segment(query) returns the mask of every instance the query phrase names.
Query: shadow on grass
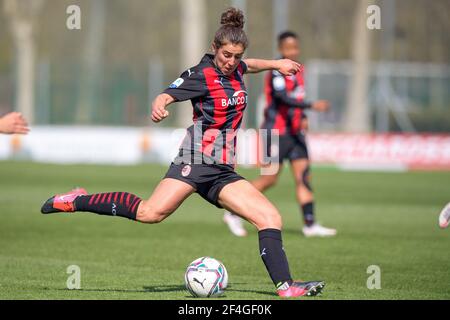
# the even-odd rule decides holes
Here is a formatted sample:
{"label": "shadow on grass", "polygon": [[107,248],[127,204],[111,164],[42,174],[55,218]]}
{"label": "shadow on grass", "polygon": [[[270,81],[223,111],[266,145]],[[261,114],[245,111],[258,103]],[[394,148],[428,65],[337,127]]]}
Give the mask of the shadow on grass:
{"label": "shadow on grass", "polygon": [[[161,292],[180,291],[185,291],[187,287],[183,286],[147,286],[143,288],[148,292]],[[238,284],[240,285],[242,284],[246,285],[249,283],[234,283],[233,285],[229,285],[225,292],[235,292],[254,293],[268,295],[273,296],[277,296],[277,294],[271,291],[246,290],[240,289],[235,289],[234,286]]]}
{"label": "shadow on grass", "polygon": [[44,290],[68,291],[83,292],[108,292],[115,293],[113,292],[120,293],[152,293],[169,292],[186,291],[185,286],[177,285],[166,285],[164,286],[144,286],[142,290],[132,289],[119,289],[111,288],[105,289],[91,288],[87,288],[73,289],[73,290],[65,288],[44,288]]}
{"label": "shadow on grass", "polygon": [[[74,289],[73,291],[78,292],[92,292],[131,293],[156,293],[179,292],[187,292],[184,285],[157,285],[155,286],[143,286],[143,290],[129,289],[116,289],[112,288],[106,289],[98,289],[94,288],[82,289]],[[234,289],[233,286],[229,286],[226,290],[226,292],[234,292],[249,293],[266,295],[273,296],[278,296],[275,292],[268,291],[250,290],[238,289]],[[65,288],[50,288],[42,288],[45,290],[68,291],[72,291],[72,290]],[[189,295],[185,295],[186,298],[193,298]],[[222,296],[221,298],[226,298],[226,296]],[[245,284],[244,282],[239,284]]]}
{"label": "shadow on grass", "polygon": [[[146,286],[143,288],[149,292],[161,292],[180,291],[186,291],[185,286]],[[225,292],[235,292],[250,293],[268,295],[273,296],[277,296],[276,292],[268,291],[249,290],[239,289],[235,289],[232,285],[228,286]],[[239,284],[248,284],[246,283],[236,283]],[[174,290],[173,288],[179,288]],[[188,296],[186,297],[190,297],[192,296]]]}
{"label": "shadow on grass", "polygon": [[264,295],[275,296],[277,297],[278,296],[275,292],[271,291],[267,291],[251,290],[243,290],[227,288],[226,292],[234,292],[251,293],[260,294]]}
{"label": "shadow on grass", "polygon": [[302,238],[305,238],[301,230],[301,228],[292,228],[286,227],[288,228],[283,227],[282,233],[285,234],[290,234],[297,235]]}

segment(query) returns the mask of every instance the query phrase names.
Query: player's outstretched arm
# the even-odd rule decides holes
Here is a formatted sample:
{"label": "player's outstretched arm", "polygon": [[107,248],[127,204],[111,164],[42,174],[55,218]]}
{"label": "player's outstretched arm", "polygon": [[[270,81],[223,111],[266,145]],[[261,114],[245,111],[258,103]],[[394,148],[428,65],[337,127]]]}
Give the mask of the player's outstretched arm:
{"label": "player's outstretched arm", "polygon": [[165,108],[176,100],[174,98],[168,94],[164,93],[162,93],[156,97],[152,103],[152,122],[153,120],[156,124],[157,123],[163,120],[168,116],[169,116],[169,112]]}
{"label": "player's outstretched arm", "polygon": [[256,59],[244,59],[244,63],[248,66],[247,73],[256,73],[268,70],[277,70],[282,74],[287,76],[295,74],[300,70],[301,66],[300,64],[296,62],[289,59],[272,60]]}
{"label": "player's outstretched arm", "polygon": [[330,105],[329,101],[325,100],[318,100],[313,102],[305,101],[298,101],[297,99],[290,97],[287,93],[285,89],[281,89],[283,90],[275,90],[274,94],[276,98],[280,100],[283,104],[293,107],[303,109],[309,109],[320,112],[326,112],[330,109]]}
{"label": "player's outstretched arm", "polygon": [[311,109],[320,112],[325,112],[329,110],[330,108],[330,102],[326,100],[316,100],[318,101],[314,101],[311,105]]}
{"label": "player's outstretched arm", "polygon": [[2,117],[0,117],[0,133],[13,134],[26,134],[29,132],[29,128],[27,123],[21,113],[17,112],[11,112]]}

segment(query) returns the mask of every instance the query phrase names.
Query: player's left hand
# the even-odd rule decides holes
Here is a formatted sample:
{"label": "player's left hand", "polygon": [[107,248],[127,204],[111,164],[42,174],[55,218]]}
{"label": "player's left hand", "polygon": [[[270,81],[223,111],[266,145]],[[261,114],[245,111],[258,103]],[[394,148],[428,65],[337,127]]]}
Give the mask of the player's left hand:
{"label": "player's left hand", "polygon": [[290,76],[296,74],[299,70],[300,72],[301,65],[298,63],[289,59],[280,59],[282,60],[278,60],[279,65],[277,70],[282,74],[286,76]]}

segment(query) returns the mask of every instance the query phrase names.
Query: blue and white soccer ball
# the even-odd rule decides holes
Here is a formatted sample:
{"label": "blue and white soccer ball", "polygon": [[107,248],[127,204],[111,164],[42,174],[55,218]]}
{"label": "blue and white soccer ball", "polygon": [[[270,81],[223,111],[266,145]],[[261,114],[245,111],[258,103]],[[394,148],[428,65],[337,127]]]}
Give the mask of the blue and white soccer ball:
{"label": "blue and white soccer ball", "polygon": [[222,295],[228,284],[228,275],[225,266],[219,261],[210,257],[202,257],[193,261],[187,268],[185,275],[185,284],[188,291],[195,297],[216,297]]}

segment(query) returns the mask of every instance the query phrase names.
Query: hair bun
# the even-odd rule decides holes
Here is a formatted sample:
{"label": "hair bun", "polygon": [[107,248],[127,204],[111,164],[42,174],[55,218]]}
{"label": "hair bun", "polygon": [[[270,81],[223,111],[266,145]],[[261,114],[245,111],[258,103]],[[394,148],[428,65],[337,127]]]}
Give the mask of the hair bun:
{"label": "hair bun", "polygon": [[243,29],[245,21],[243,12],[239,9],[231,7],[232,8],[228,8],[222,15],[221,18],[221,25],[225,26],[229,26],[237,28]]}

